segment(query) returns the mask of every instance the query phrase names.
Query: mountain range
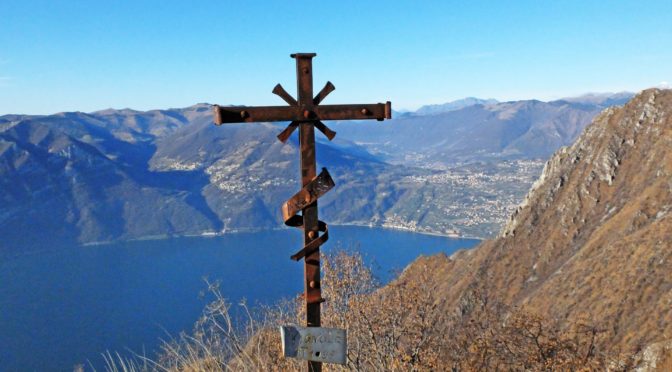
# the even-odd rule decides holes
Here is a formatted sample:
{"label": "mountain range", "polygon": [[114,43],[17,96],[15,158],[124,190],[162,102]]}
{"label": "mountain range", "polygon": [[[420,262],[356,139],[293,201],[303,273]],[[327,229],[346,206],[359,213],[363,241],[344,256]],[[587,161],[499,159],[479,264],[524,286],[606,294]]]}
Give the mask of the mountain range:
{"label": "mountain range", "polygon": [[672,347],[672,90],[650,89],[639,94],[624,106],[605,109],[582,133],[576,142],[557,151],[547,163],[542,174],[496,239],[484,242],[475,249],[459,252],[450,257],[444,255],[420,259],[406,270],[398,283],[411,282],[428,269],[432,276],[423,276],[422,288],[429,289],[437,303],[435,311],[457,315],[457,323],[467,324],[478,309],[495,304],[504,304],[510,309],[524,309],[552,320],[554,326],[565,330],[576,324],[593,324],[597,336],[592,351],[618,350],[625,356],[637,353],[649,367],[655,366],[657,353]]}
{"label": "mountain range", "polygon": [[482,100],[456,110],[432,112],[426,115],[416,114],[407,114],[387,124],[367,123],[356,125],[336,124],[335,128],[346,137],[352,138],[372,152],[392,162],[408,162],[411,158],[414,164],[427,167],[436,164],[452,164],[486,160],[547,158],[560,147],[570,145],[597,113],[610,106],[624,104],[632,94],[619,93],[615,95],[603,95],[601,99],[595,100],[590,96],[546,102],[530,100],[484,104]]}
{"label": "mountain range", "polygon": [[[201,104],[186,108],[140,112],[129,109],[66,113],[45,116],[9,115],[0,117],[0,212],[1,256],[63,244],[216,233],[281,227],[279,205],[296,191],[298,170],[297,142],[294,138],[285,145],[275,139],[283,124],[242,124],[214,127],[209,104]],[[338,186],[320,201],[322,217],[330,223],[357,223],[472,236],[491,236],[519,201],[541,168],[546,155],[571,142],[592,117],[605,108],[602,103],[563,101],[550,102],[528,101],[475,104],[433,114],[412,113],[386,123],[355,122],[329,124],[340,133],[332,143],[320,138],[317,149],[320,166],[328,167]]]}

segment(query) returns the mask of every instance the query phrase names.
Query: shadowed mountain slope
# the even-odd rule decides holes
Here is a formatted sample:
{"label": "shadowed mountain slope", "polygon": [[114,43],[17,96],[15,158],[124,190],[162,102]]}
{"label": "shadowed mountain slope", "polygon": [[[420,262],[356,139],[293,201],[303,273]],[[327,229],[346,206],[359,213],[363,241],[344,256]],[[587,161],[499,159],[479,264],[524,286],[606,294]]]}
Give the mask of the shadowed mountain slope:
{"label": "shadowed mountain slope", "polygon": [[[283,126],[268,124],[213,126],[210,105],[197,105],[189,108],[140,112],[129,110],[107,110],[94,113],[65,113],[48,116],[5,116],[0,123],[0,233],[0,256],[62,244],[67,247],[79,243],[198,234],[214,234],[226,231],[275,228],[282,226],[279,206],[298,189],[298,148],[295,138],[283,145],[275,138]],[[323,217],[331,222],[352,222],[367,223],[381,217],[407,194],[422,186],[406,185],[399,181],[410,175],[428,172],[385,164],[357,145],[338,139],[333,143],[318,142],[320,165],[328,167],[339,186],[326,196],[321,204]]]}

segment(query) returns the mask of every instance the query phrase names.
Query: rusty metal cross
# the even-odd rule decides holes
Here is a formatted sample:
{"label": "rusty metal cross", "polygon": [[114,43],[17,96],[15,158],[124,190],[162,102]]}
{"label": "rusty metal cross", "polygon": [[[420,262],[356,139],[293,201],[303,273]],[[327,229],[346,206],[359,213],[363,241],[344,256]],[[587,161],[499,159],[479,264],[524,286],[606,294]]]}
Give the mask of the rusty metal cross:
{"label": "rusty metal cross", "polygon": [[[306,306],[306,322],[308,327],[319,327],[321,323],[320,318],[320,303],[325,301],[321,298],[320,279],[320,255],[319,248],[328,238],[328,229],[326,224],[318,219],[317,199],[323,195],[333,187],[334,183],[326,168],[317,176],[316,163],[314,128],[320,130],[329,140],[333,139],[336,133],[329,129],[321,120],[356,120],[375,119],[380,121],[391,118],[391,103],[334,105],[323,105],[319,104],[336,88],[329,81],[317,95],[313,96],[312,60],[316,53],[297,53],[290,56],[296,60],[297,87],[298,99],[294,99],[280,84],[276,85],[272,92],[282,98],[290,106],[265,106],[259,107],[214,105],[214,122],[218,125],[228,123],[290,121],[289,126],[277,136],[280,141],[286,142],[295,129],[299,127],[300,161],[302,189],[283,205],[283,216],[286,225],[301,228],[304,232],[304,247],[290,258],[298,261],[304,257],[304,295]],[[321,371],[321,362],[317,359],[308,362],[308,371]]]}

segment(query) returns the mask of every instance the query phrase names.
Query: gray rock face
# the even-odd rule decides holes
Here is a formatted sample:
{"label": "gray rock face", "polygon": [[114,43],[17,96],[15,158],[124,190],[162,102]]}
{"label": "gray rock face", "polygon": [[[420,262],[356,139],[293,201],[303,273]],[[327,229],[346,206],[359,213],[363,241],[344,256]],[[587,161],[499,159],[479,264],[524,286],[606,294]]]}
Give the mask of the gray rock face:
{"label": "gray rock face", "polygon": [[532,201],[543,210],[553,203],[561,188],[567,183],[569,175],[577,163],[588,164],[590,170],[580,182],[575,197],[565,201],[563,211],[569,213],[571,209],[585,207],[586,203],[597,204],[600,200],[600,194],[595,192],[594,182],[602,182],[611,187],[618,174],[623,157],[636,143],[636,138],[642,129],[642,124],[647,123],[645,130],[646,134],[655,136],[661,133],[662,114],[660,106],[655,101],[658,90],[651,90],[642,95],[647,98],[641,109],[637,122],[632,123],[628,120],[617,121],[618,130],[614,130],[608,123],[616,120],[615,115],[620,114],[620,110],[613,107],[608,108],[601,112],[594,120],[594,124],[586,128],[580,138],[572,146],[561,148],[546,164],[539,179],[535,182],[523,202],[512,215],[500,234],[504,237],[514,234],[519,222],[517,218],[521,211],[529,206]]}

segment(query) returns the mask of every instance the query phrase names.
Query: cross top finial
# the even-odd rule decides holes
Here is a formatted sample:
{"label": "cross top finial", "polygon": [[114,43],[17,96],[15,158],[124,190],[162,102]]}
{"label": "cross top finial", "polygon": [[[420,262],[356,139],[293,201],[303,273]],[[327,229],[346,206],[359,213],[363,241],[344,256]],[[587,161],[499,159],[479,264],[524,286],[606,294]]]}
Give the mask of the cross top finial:
{"label": "cross top finial", "polygon": [[311,58],[316,56],[318,54],[314,53],[294,53],[289,55],[292,58],[299,58],[306,57]]}
{"label": "cross top finial", "polygon": [[[297,80],[299,96],[299,100],[294,99],[280,84],[276,85],[272,92],[281,98],[291,106],[295,106],[301,110],[304,121],[313,121],[313,125],[325,135],[330,141],[335,137],[336,133],[330,129],[322,122],[318,118],[314,111],[314,107],[320,104],[331,92],[335,90],[335,86],[328,80],[324,88],[314,97],[308,100],[312,94],[312,58],[316,56],[316,53],[294,53],[289,56],[297,60]],[[284,144],[301,122],[298,121],[292,121],[285,130],[276,137]],[[301,97],[303,93],[310,93],[307,97]]]}

